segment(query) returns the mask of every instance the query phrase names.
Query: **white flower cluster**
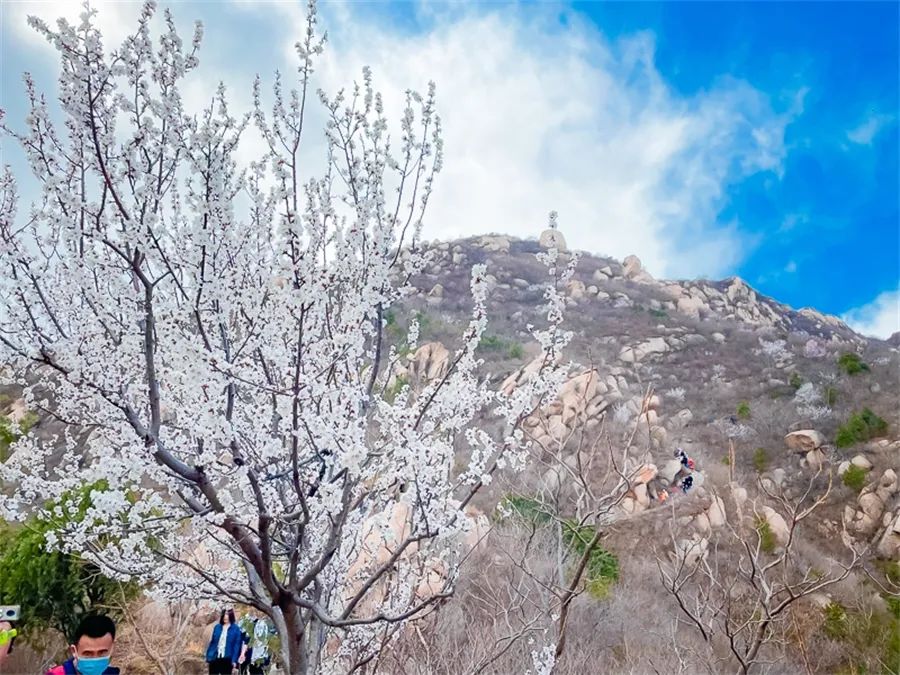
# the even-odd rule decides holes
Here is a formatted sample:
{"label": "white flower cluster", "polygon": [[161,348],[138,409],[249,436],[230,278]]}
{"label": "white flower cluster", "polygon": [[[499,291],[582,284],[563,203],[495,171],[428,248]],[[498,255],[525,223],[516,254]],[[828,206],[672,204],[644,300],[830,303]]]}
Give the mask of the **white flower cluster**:
{"label": "white flower cluster", "polygon": [[770,341],[760,338],[759,340],[760,348],[753,351],[754,353],[764,355],[777,365],[782,364],[791,359],[792,355],[790,350],[787,346],[787,341],[779,339]]}
{"label": "white flower cluster", "polygon": [[798,415],[814,421],[829,417],[832,413],[832,409],[826,405],[821,405],[822,398],[822,394],[817,386],[810,382],[806,382],[799,387],[794,396],[794,402],[797,407]]}
{"label": "white flower cluster", "polygon": [[[526,461],[522,420],[556,392],[566,375],[560,355],[571,336],[561,328],[565,298],[561,290],[574,272],[574,257],[560,270],[558,251],[541,254],[552,276],[547,292],[547,326],[533,332],[542,350],[542,368],[510,396],[500,395],[479,378],[475,352],[486,326],[487,273],[481,265],[472,269],[473,314],[446,375],[405,396],[384,396],[386,365],[394,353],[385,345],[384,316],[409,291],[404,283],[428,262],[419,237],[443,150],[433,84],[424,97],[409,91],[398,137],[393,135],[368,69],[352,92],[319,97],[327,113],[328,168],[321,178],[304,180],[298,153],[314,62],[323,47],[312,2],[305,35],[297,47],[299,84],[289,91],[277,75],[269,111],[259,79],[253,87],[253,111],[232,115],[224,86],[204,111],[187,110],[181,93],[185,76],[198,65],[199,24],[190,43],[182,40],[168,11],[155,41],[156,6],[146,2],[136,30],[116,51],[107,52],[89,9],[76,27],[61,20],[56,31],[35,19],[31,24],[59,51],[61,125],[27,78],[29,110],[24,132],[2,126],[4,134],[20,143],[44,194],[23,219],[17,215],[17,185],[8,167],[0,178],[0,360],[17,372],[38,367],[40,382],[24,389],[28,403],[52,404],[63,430],[49,442],[25,437],[0,469],[0,481],[17,489],[0,497],[3,517],[20,518],[46,499],[58,502],[52,514],[62,529],[48,535],[47,544],[86,556],[114,578],[136,577],[159,595],[230,598],[267,611],[281,634],[285,661],[299,664],[302,636],[318,630],[340,633],[343,651],[369,644],[379,625],[415,617],[453,589],[461,537],[471,528],[463,509],[497,470]],[[252,123],[268,149],[245,167],[237,165],[241,138]],[[501,438],[493,438],[475,423],[484,414],[504,421]],[[93,484],[88,508],[77,509],[62,497]],[[442,582],[422,597],[419,589],[437,568]],[[461,473],[454,467],[461,446],[472,459]],[[415,320],[407,336],[412,349],[419,339]]]}
{"label": "white flower cluster", "polygon": [[680,402],[684,400],[685,396],[685,389],[682,387],[675,387],[677,388],[672,388],[665,392],[665,396],[673,401]]}
{"label": "white flower cluster", "polygon": [[[556,644],[549,644],[540,649],[533,649],[531,652],[532,665],[534,670],[526,671],[530,675],[552,675],[556,661],[555,661]],[[533,639],[529,642],[533,643]]]}

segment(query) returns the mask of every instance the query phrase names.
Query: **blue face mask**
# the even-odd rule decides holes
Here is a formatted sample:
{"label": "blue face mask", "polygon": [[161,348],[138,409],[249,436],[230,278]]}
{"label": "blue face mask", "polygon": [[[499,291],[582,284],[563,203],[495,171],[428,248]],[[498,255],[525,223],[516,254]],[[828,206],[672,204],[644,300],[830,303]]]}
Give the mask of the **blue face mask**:
{"label": "blue face mask", "polygon": [[79,657],[76,666],[77,671],[82,675],[101,675],[108,668],[110,660],[108,655],[103,657],[89,658]]}

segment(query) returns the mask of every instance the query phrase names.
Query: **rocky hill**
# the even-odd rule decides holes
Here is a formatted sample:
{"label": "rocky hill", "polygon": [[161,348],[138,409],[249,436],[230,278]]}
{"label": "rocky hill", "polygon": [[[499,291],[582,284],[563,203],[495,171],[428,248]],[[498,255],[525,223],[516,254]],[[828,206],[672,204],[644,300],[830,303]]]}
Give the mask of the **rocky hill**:
{"label": "rocky hill", "polygon": [[[900,353],[889,341],[865,338],[837,318],[809,308],[796,310],[761,294],[737,277],[716,281],[655,280],[633,255],[622,261],[580,252],[575,277],[568,283],[566,327],[576,333],[566,355],[572,359],[573,383],[580,375],[592,393],[588,404],[594,417],[611,413],[621,421],[638,414],[643,395],[650,387],[655,394],[651,428],[655,448],[685,447],[710,462],[722,463],[722,445],[728,437],[739,437],[744,445],[766,448],[772,467],[791,464],[795,456],[784,440],[787,433],[812,427],[820,434],[816,442],[838,459],[849,453],[833,448],[838,429],[853,412],[867,407],[890,423],[886,438],[897,438],[896,420],[900,404]],[[537,346],[528,342],[527,324],[539,321],[546,270],[533,255],[550,244],[566,249],[561,232],[546,231],[539,242],[494,235],[432,244],[433,261],[427,272],[412,280],[419,292],[407,302],[406,317],[417,314],[421,325],[421,342],[439,342],[452,350],[470,311],[469,270],[474,263],[486,263],[489,276],[489,326],[481,352],[487,375],[501,384],[537,352]],[[440,370],[441,364],[420,362],[435,359],[433,345],[409,357],[416,369]],[[881,454],[885,438],[852,449]],[[397,309],[395,336],[404,334],[403,310]],[[742,468],[754,469],[751,457],[737,456]],[[846,363],[858,363],[859,369],[850,374]],[[900,446],[890,441],[892,452]]]}
{"label": "rocky hill", "polygon": [[[797,554],[810,571],[836,569],[847,540],[868,548],[871,558],[895,564],[900,558],[900,419],[900,342],[864,338],[838,319],[809,308],[796,310],[756,291],[742,280],[656,280],[633,255],[623,261],[579,252],[575,274],[566,287],[566,328],[575,334],[566,352],[570,377],[556,400],[531,416],[525,424],[538,449],[533,463],[525,471],[506,471],[478,497],[477,507],[497,522],[503,506],[529,504],[555,509],[559,517],[571,518],[597,475],[610,473],[600,441],[625,460],[614,467],[628,480],[628,494],[608,509],[603,545],[618,558],[620,592],[606,605],[583,601],[573,639],[594,647],[600,633],[578,632],[630,597],[666,604],[647,589],[657,574],[652,564],[671,537],[676,557],[692,550],[705,557],[744,511],[755,513],[776,548],[787,543],[785,500],[800,499],[809,490],[826,496]],[[430,244],[430,265],[411,282],[417,291],[387,315],[387,337],[402,355],[385,385],[388,392],[443,376],[471,312],[470,266],[484,262],[489,274],[488,329],[479,349],[485,378],[508,393],[528,376],[538,351],[526,327],[540,322],[547,271],[534,254],[553,246],[570,258],[561,232],[549,229],[536,241],[494,235]],[[14,386],[5,388],[0,408],[5,424],[24,420],[46,439],[54,438],[53,418],[29,416]],[[860,592],[873,596],[861,570],[817,600],[821,606],[848,607]],[[846,646],[836,638],[824,646],[810,672],[828,672],[845,664],[839,655]],[[590,667],[651,672],[628,664],[627,653],[600,651]],[[682,464],[673,454],[680,448],[696,465],[690,491],[678,490]],[[603,631],[601,638],[618,650],[631,623],[624,621]],[[413,316],[419,321],[421,346],[405,355],[402,344]],[[448,628],[434,644],[454,653],[451,641],[466,631]],[[481,572],[502,565],[494,548]],[[497,661],[521,672],[521,662]],[[662,509],[660,492],[674,496]],[[800,664],[781,661],[787,672]],[[470,591],[460,589],[463,607]],[[570,663],[568,672],[587,672]],[[433,662],[431,673],[444,667]]]}
{"label": "rocky hill", "polygon": [[[557,401],[536,414],[527,425],[539,448],[537,468],[496,484],[482,496],[481,508],[491,513],[511,495],[541,503],[576,504],[579,498],[570,484],[578,469],[593,456],[582,449],[605,433],[613,444],[627,442],[625,469],[633,488],[609,516],[608,546],[619,555],[624,577],[646,584],[648,550],[670,537],[674,522],[676,548],[706,550],[722,538],[715,533],[749,509],[774,537],[774,547],[787,543],[786,501],[812,494],[826,495],[802,539],[804,564],[815,570],[835,568],[848,543],[865,548],[875,560],[900,561],[900,419],[900,355],[895,342],[862,337],[839,319],[809,308],[797,310],[763,295],[738,278],[687,281],[653,279],[635,255],[621,261],[580,252],[576,272],[567,285],[566,327],[575,333],[567,352],[571,375]],[[408,356],[408,373],[443,373],[469,312],[468,277],[472,263],[486,263],[489,275],[489,328],[481,348],[485,376],[509,392],[526,373],[538,347],[530,343],[526,325],[540,322],[542,289],[547,272],[533,254],[551,246],[566,250],[562,233],[549,229],[538,242],[496,235],[432,244],[433,264],[413,282],[418,291],[396,315],[396,336],[402,336],[408,316],[418,315],[423,346]],[[670,508],[660,509],[655,493],[665,486],[671,495],[681,467],[672,454],[681,447],[697,464],[693,491]],[[839,607],[868,583],[864,573],[816,598],[820,606]],[[838,668],[839,657],[820,668]]]}

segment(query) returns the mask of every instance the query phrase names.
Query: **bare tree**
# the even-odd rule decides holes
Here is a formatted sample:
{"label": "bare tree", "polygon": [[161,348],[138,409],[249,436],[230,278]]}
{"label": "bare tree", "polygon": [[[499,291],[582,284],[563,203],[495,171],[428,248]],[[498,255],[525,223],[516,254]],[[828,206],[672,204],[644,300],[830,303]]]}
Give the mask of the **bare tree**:
{"label": "bare tree", "polygon": [[139,654],[150,663],[159,675],[177,675],[185,670],[184,666],[189,659],[188,647],[196,629],[197,617],[205,614],[196,600],[183,600],[162,604],[134,606],[125,601],[118,608],[124,617],[126,626],[117,635],[117,652],[128,651],[133,654]]}
{"label": "bare tree", "polygon": [[[862,563],[862,553],[853,548],[845,531],[844,541],[849,551],[849,560],[835,563],[835,569],[826,572],[803,566],[796,551],[800,527],[825,504],[831,490],[831,475],[823,492],[817,498],[812,496],[819,477],[819,472],[811,477],[803,494],[794,499],[767,491],[760,481],[760,489],[776,506],[776,511],[761,511],[745,518],[739,506],[735,524],[727,523],[725,536],[719,541],[707,543],[705,539],[693,541],[677,540],[673,531],[672,542],[674,549],[667,560],[657,555],[657,565],[662,585],[674,600],[680,612],[680,627],[700,635],[708,650],[689,655],[695,663],[706,663],[712,672],[721,672],[723,667],[733,668],[742,675],[757,671],[779,658],[776,647],[790,627],[792,609],[796,603],[845,580]],[[682,652],[677,635],[673,639],[673,652]]]}

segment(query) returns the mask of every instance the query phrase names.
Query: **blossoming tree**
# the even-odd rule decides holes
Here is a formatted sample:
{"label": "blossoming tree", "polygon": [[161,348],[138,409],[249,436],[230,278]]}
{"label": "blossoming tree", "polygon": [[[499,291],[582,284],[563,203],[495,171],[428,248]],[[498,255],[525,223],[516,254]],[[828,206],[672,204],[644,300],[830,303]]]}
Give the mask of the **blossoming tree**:
{"label": "blossoming tree", "polygon": [[[49,544],[84,554],[110,574],[138,579],[158,593],[243,602],[271,616],[281,637],[281,658],[293,674],[349,666],[371,659],[395,628],[432,610],[451,594],[459,568],[466,505],[494,472],[524,459],[522,421],[565,377],[557,357],[569,336],[559,328],[563,299],[557,291],[567,276],[549,251],[548,326],[536,332],[545,365],[508,397],[492,390],[477,375],[476,347],[485,327],[486,272],[480,265],[472,269],[473,314],[445,377],[386,397],[386,373],[398,355],[382,331],[387,310],[410,292],[409,281],[428,260],[419,235],[443,152],[433,86],[425,97],[408,92],[398,138],[393,137],[368,71],[351,93],[321,98],[327,117],[327,168],[319,179],[303,181],[298,158],[315,57],[322,51],[314,4],[310,4],[306,32],[298,45],[298,84],[287,92],[276,78],[269,111],[257,79],[252,113],[234,116],[222,85],[205,110],[188,110],[181,94],[185,79],[198,65],[199,23],[192,42],[183,42],[168,11],[154,40],[156,4],[146,2],[133,32],[117,50],[107,50],[88,7],[76,25],[60,20],[54,29],[33,18],[29,21],[60,53],[59,112],[25,79],[30,110],[23,130],[4,122],[5,142],[19,142],[42,191],[26,213],[17,214],[18,186],[8,166],[0,179],[0,357],[11,373],[39,372],[39,384],[26,387],[26,399],[65,425],[54,444],[24,437],[0,469],[0,479],[16,491],[1,498],[6,518],[36,509],[40,499],[94,483],[90,508]],[[246,166],[239,166],[235,153],[250,127],[262,138],[264,150]],[[488,415],[504,429],[495,438],[476,422]],[[457,456],[470,458],[462,471],[454,467]]]}

